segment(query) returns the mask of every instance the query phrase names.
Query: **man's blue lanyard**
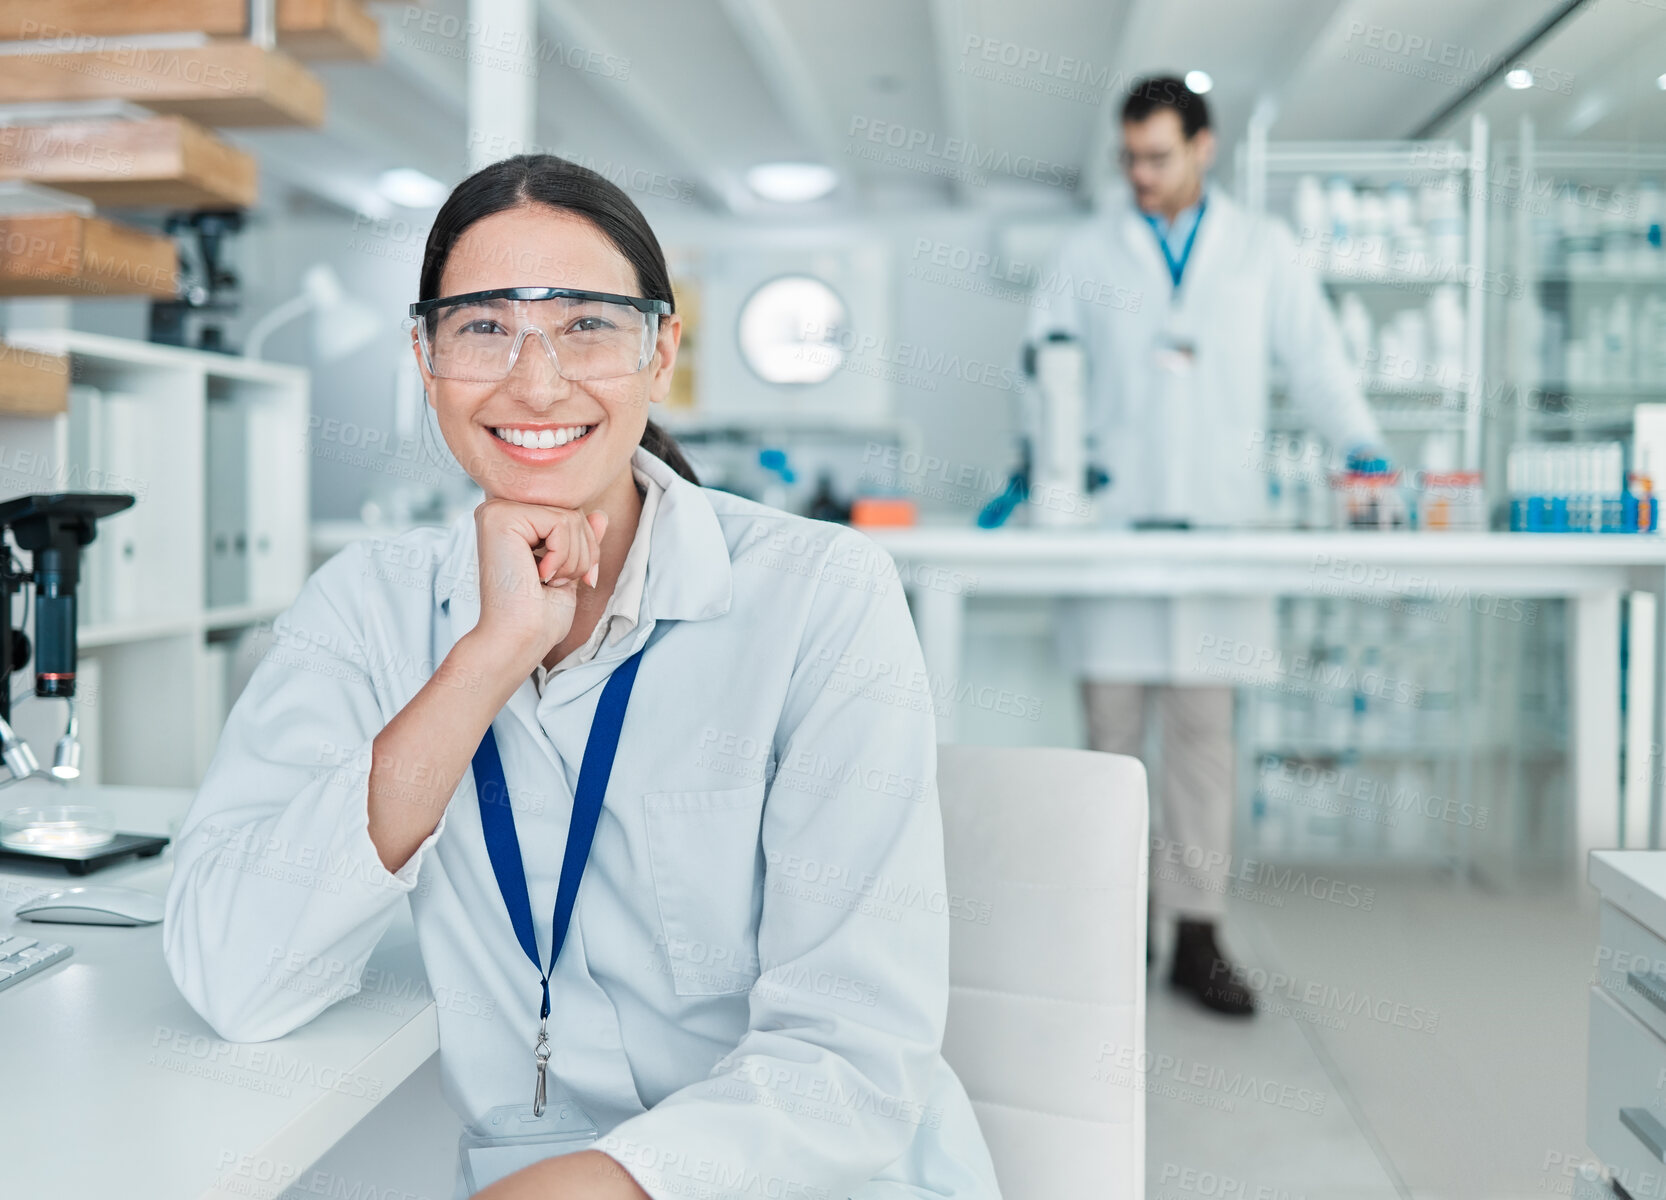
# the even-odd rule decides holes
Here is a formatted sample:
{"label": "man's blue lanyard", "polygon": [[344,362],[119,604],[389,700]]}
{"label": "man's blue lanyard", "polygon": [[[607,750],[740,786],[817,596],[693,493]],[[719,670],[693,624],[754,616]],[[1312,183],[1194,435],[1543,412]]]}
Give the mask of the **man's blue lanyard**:
{"label": "man's blue lanyard", "polygon": [[1150,214],[1141,213],[1152,228],[1170,272],[1172,287],[1178,291],[1206,209],[1207,197],[1201,197],[1198,203],[1196,216],[1178,259],[1171,252],[1168,241],[1161,230],[1158,217]]}
{"label": "man's blue lanyard", "polygon": [[525,873],[506,782],[493,730],[488,727],[472,760],[484,839],[494,872],[518,940],[540,975],[543,991],[540,1021],[547,1019],[550,1011],[549,979],[562,948],[575,905],[577,893],[597,827],[628,703],[645,645],[617,667],[606,682],[597,707],[581,763],[554,910],[549,969],[540,968]]}

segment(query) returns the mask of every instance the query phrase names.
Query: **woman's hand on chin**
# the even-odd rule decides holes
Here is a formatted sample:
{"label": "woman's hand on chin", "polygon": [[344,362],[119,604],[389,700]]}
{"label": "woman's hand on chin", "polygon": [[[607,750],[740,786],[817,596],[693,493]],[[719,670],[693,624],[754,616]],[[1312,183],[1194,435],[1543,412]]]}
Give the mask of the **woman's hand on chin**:
{"label": "woman's hand on chin", "polygon": [[507,663],[523,675],[568,635],[574,618],[580,582],[595,588],[600,568],[601,540],[608,524],[605,511],[589,513],[491,498],[477,507],[475,515],[478,538],[480,617],[476,632],[501,651]]}
{"label": "woman's hand on chin", "polygon": [[544,1160],[504,1178],[475,1194],[474,1200],[650,1200],[648,1195],[616,1160],[601,1151],[588,1150],[573,1154]]}

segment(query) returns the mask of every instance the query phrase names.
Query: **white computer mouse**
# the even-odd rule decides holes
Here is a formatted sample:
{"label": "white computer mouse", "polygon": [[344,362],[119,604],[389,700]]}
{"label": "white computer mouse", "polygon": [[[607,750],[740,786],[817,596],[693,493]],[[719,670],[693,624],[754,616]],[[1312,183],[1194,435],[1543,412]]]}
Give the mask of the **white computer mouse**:
{"label": "white computer mouse", "polygon": [[163,899],[151,893],[132,888],[110,885],[88,885],[50,892],[27,901],[16,910],[16,917],[39,922],[109,925],[145,925],[161,921],[164,913]]}

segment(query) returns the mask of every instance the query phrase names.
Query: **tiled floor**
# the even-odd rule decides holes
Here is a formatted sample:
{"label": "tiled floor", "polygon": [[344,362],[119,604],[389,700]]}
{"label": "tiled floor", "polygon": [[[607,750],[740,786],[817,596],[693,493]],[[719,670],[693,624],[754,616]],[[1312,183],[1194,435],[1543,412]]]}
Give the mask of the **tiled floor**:
{"label": "tiled floor", "polygon": [[1349,880],[1371,890],[1369,908],[1317,900],[1293,891],[1273,898],[1284,903],[1234,904],[1227,923],[1227,941],[1260,993],[1263,1012],[1249,1021],[1222,1020],[1170,992],[1163,980],[1161,955],[1149,990],[1147,1196],[1175,1200],[1392,1200],[1496,1200],[1567,1195],[1571,1181],[1563,1165],[1583,1157],[1587,989],[1592,975],[1596,920],[1594,898],[1572,889],[1503,895],[1441,878],[1383,875]]}

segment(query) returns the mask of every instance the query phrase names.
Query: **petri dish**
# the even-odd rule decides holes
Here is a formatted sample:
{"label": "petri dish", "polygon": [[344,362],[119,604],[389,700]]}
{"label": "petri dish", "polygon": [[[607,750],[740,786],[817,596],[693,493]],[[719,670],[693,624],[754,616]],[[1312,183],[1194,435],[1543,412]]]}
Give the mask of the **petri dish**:
{"label": "petri dish", "polygon": [[95,848],[114,840],[116,833],[113,818],[98,808],[80,805],[17,808],[0,817],[0,846],[14,850],[54,853],[72,852]]}

